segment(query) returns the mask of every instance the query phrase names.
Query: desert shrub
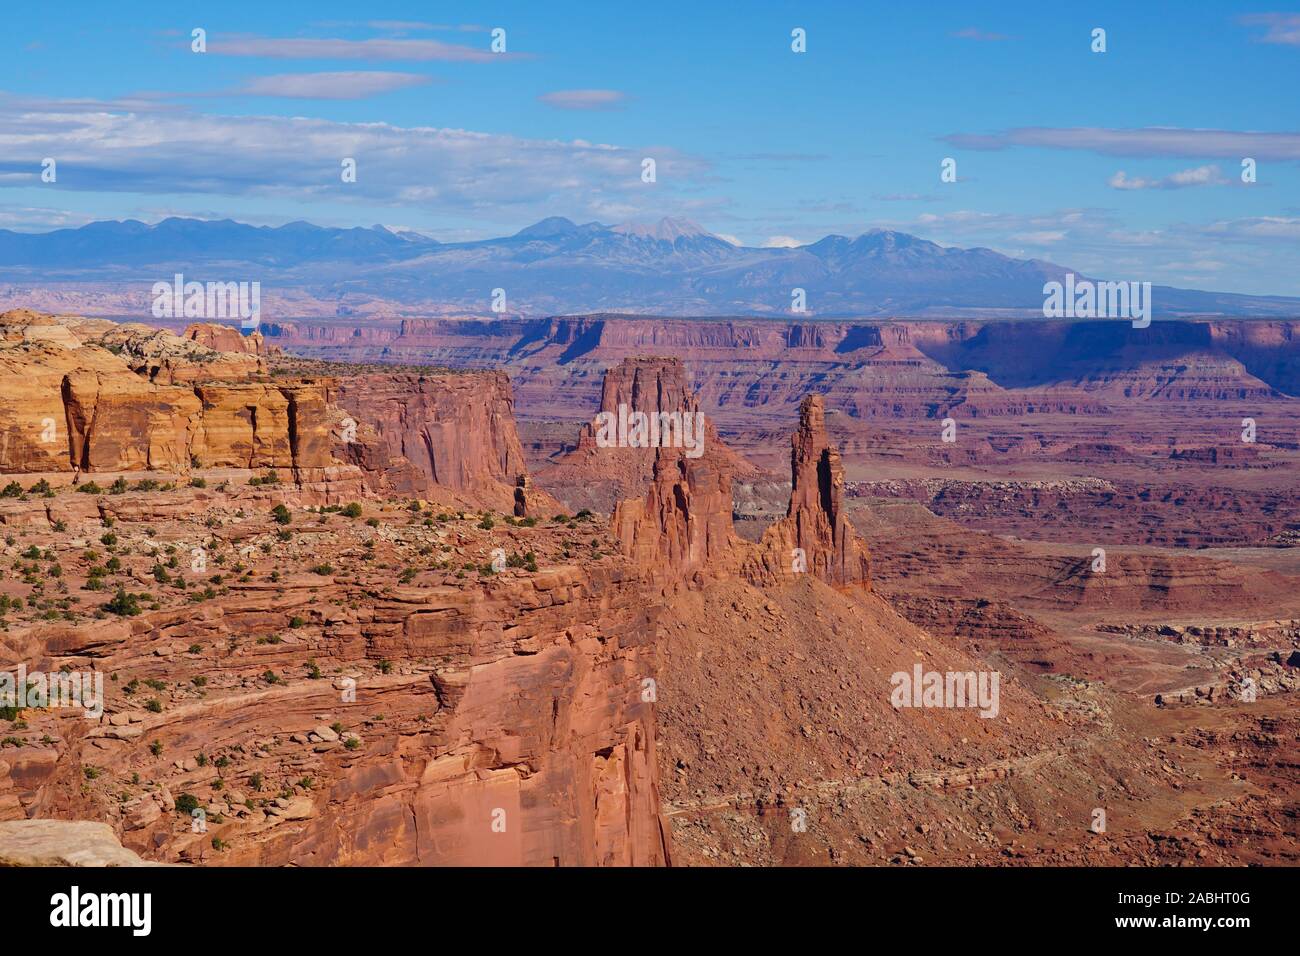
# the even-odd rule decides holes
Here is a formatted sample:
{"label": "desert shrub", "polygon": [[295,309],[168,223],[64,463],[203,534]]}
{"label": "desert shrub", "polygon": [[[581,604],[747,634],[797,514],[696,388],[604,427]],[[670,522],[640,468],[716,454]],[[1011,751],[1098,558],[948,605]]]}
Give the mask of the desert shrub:
{"label": "desert shrub", "polygon": [[135,616],[141,614],[140,600],[139,596],[119,588],[114,598],[104,605],[102,609],[119,616]]}
{"label": "desert shrub", "polygon": [[198,799],[193,795],[187,792],[183,792],[175,797],[175,809],[177,813],[188,816],[200,806]]}

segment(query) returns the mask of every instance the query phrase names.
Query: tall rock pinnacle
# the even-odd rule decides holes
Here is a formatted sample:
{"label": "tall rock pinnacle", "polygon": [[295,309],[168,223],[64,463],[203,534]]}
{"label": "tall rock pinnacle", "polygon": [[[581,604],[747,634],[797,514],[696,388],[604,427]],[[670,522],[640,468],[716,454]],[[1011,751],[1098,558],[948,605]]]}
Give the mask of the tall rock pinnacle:
{"label": "tall rock pinnacle", "polygon": [[842,507],[843,473],[839,452],[829,441],[826,431],[823,399],[818,394],[806,397],[801,405],[799,427],[793,435],[791,456],[792,490],[786,517],[768,528],[761,541],[761,558],[747,567],[747,574],[753,579],[766,581],[804,572],[811,573],[837,588],[869,587],[869,559],[866,546],[848,520]]}

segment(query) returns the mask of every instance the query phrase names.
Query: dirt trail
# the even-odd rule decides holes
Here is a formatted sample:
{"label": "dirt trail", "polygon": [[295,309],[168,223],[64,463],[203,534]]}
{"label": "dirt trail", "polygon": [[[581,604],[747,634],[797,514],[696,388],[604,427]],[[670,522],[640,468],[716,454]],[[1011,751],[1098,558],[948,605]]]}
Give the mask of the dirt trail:
{"label": "dirt trail", "polygon": [[879,794],[902,785],[939,790],[982,784],[1037,770],[1054,760],[1079,752],[1094,745],[1095,740],[1081,737],[1068,741],[1063,745],[1015,758],[996,761],[973,768],[956,767],[939,771],[897,771],[886,774],[790,785],[784,791],[761,795],[740,791],[705,800],[666,802],[662,813],[670,817],[684,814],[708,812],[726,809],[739,810],[756,810],[799,802],[796,798],[801,794],[822,799],[851,794]]}

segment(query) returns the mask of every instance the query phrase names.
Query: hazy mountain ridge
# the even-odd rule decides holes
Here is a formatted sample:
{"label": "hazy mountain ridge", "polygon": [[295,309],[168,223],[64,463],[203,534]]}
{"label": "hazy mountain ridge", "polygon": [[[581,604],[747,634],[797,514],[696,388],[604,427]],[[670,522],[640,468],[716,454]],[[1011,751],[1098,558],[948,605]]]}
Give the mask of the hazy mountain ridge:
{"label": "hazy mountain ridge", "polygon": [[[395,232],[385,227],[327,228],[300,221],[277,227],[253,226],[229,220],[166,219],[152,226],[135,220],[95,222],[79,228],[30,235],[0,229],[0,267],[13,282],[156,282],[181,270],[194,279],[259,280],[264,284],[305,289],[318,296],[369,295],[401,302],[439,301],[475,312],[485,310],[494,289],[505,289],[507,311],[546,314],[607,310],[681,315],[709,313],[790,314],[792,290],[804,288],[810,316],[981,313],[1034,314],[1043,308],[1043,284],[1076,270],[1046,261],[1016,259],[985,248],[947,247],[904,233],[874,228],[855,237],[832,235],[796,248],[739,247],[687,220],[666,218],[655,224],[579,224],[563,217],[549,217],[510,236],[446,244],[415,232]],[[1300,315],[1300,299],[1197,291],[1156,286],[1153,297],[1156,315],[1216,314],[1250,316]],[[1105,276],[1111,279],[1140,280],[1141,276]]]}

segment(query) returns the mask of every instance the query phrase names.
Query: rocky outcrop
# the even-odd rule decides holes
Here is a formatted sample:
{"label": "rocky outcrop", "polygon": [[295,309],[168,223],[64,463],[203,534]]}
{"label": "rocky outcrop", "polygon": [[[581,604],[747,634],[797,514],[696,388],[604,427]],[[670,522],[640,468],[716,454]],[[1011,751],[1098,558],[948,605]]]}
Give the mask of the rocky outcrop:
{"label": "rocky outcrop", "polygon": [[643,498],[619,501],[610,524],[624,554],[632,558],[638,568],[657,581],[699,583],[707,577],[723,574],[735,563],[737,540],[732,524],[730,475],[703,459],[690,459],[678,450],[660,448],[657,452],[652,483]]}
{"label": "rocky outcrop", "polygon": [[843,471],[838,451],[827,439],[824,408],[821,396],[808,396],[801,405],[799,428],[792,437],[792,491],[786,517],[765,530],[759,545],[760,555],[746,564],[746,574],[754,582],[768,582],[807,572],[838,588],[869,588],[870,576],[867,548],[848,519],[843,506]]}
{"label": "rocky outcrop", "polygon": [[[616,412],[620,405],[635,410],[650,413],[679,411],[685,413],[699,411],[699,404],[687,381],[685,370],[679,359],[656,357],[626,358],[618,365],[608,368],[603,380],[600,408],[602,412]],[[592,425],[584,429],[583,436],[589,439],[595,437]]]}
{"label": "rocky outcrop", "polygon": [[771,585],[794,580],[806,572],[840,589],[869,589],[869,563],[866,546],[848,520],[842,505],[843,477],[838,453],[826,436],[823,405],[819,396],[810,396],[803,404],[799,429],[792,435],[792,488],[786,517],[768,528],[757,546],[741,542],[734,532],[730,476],[704,459],[691,459],[679,450],[659,448],[655,461],[653,482],[643,498],[619,502],[611,524],[622,551],[658,581],[686,582],[695,585],[739,572],[754,585]]}
{"label": "rocky outcrop", "polygon": [[[32,585],[5,581],[25,602],[1,605],[0,668],[112,672],[103,718],[32,708],[0,757],[0,818],[106,819],[129,850],[160,861],[277,865],[663,865],[669,860],[658,792],[654,729],[655,605],[646,575],[588,520],[535,524],[553,505],[527,478],[515,428],[509,382],[501,372],[290,376],[304,365],[277,365],[275,377],[168,384],[80,334],[105,340],[114,330],[54,323],[55,333],[7,338],[0,361],[64,428],[61,470],[288,468],[278,480],[245,484],[220,474],[193,488],[169,482],[92,495],[27,480],[0,502],[0,523],[25,536],[36,530],[61,563],[59,587],[91,596],[56,625],[37,615]],[[366,467],[371,488],[386,492],[400,482],[507,512],[510,521],[443,511],[423,502],[382,505],[355,483]],[[339,487],[350,488],[370,514],[305,512],[302,505],[339,504]],[[190,829],[195,799],[207,814],[208,831]],[[111,561],[84,546],[94,536],[114,553]],[[58,853],[57,838],[46,832],[43,853]]]}
{"label": "rocky outcrop", "polygon": [[[69,325],[83,344],[105,348],[121,358],[132,372],[160,385],[187,384],[205,381],[244,381],[266,373],[268,367],[258,351],[249,351],[247,342],[227,342],[229,337],[219,332],[194,338],[177,336],[171,332],[136,323],[116,324],[95,320],[80,320]],[[224,350],[221,345],[235,346],[229,351]]]}
{"label": "rocky outcrop", "polygon": [[267,351],[262,333],[255,331],[245,334],[233,326],[212,323],[196,323],[189,326],[183,333],[183,337],[215,351],[226,353],[240,353],[250,355],[264,355]]}
{"label": "rocky outcrop", "polygon": [[[653,443],[634,446],[636,438],[623,442],[629,416],[638,412],[655,424],[653,435],[667,434],[657,440],[672,447],[672,440],[690,441],[689,457],[705,459],[711,469],[732,478],[752,479],[761,475],[759,469],[722,443],[714,423],[705,416],[680,358],[628,358],[605,370],[597,417],[580,428],[577,448],[537,473],[537,480],[573,510],[587,509],[610,513],[617,501],[637,496],[653,478],[658,457]],[[668,432],[657,423],[672,422],[679,431]],[[602,435],[602,417],[613,426]]]}
{"label": "rocky outcrop", "polygon": [[[290,469],[301,487],[312,486],[323,502],[334,501],[340,463],[360,468],[370,488],[382,494],[433,497],[461,507],[490,508],[523,517],[558,513],[560,504],[529,482],[515,425],[509,380],[502,372],[349,375],[341,382],[326,376],[268,375],[261,340],[221,326],[194,325],[183,338],[162,330],[91,319],[42,316],[23,310],[0,316],[0,473],[163,471],[186,474],[192,469]],[[210,346],[241,348],[221,353]]]}

